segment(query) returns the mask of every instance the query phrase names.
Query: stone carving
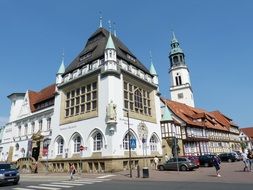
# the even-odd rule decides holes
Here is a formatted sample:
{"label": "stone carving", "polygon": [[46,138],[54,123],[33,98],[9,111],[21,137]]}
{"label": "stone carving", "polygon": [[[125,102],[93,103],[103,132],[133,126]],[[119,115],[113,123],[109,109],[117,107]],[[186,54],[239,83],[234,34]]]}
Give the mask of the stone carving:
{"label": "stone carving", "polygon": [[115,123],[117,118],[116,107],[116,103],[115,105],[112,101],[107,105],[106,110],[106,115],[107,123]]}

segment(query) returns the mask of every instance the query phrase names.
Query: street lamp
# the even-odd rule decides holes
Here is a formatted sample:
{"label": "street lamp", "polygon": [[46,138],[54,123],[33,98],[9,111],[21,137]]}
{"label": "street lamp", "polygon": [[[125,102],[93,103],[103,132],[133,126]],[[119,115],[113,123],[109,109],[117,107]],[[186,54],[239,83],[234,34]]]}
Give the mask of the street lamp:
{"label": "street lamp", "polygon": [[130,138],[130,130],[129,115],[129,110],[128,109],[124,109],[122,110],[126,111],[127,115],[128,123],[127,121],[128,127],[128,141],[129,155],[129,164],[130,174],[130,178],[132,178],[132,166],[131,161],[132,163],[131,158],[131,153]]}
{"label": "street lamp", "polygon": [[177,141],[176,134],[174,131],[172,134],[172,144],[174,149],[173,153],[176,158],[177,166],[177,171],[179,172],[178,156],[177,145]]}

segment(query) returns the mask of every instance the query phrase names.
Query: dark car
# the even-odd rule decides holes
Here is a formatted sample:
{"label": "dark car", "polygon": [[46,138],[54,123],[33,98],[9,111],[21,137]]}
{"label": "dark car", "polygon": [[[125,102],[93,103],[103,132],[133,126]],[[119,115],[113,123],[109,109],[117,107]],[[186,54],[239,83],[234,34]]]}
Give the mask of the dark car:
{"label": "dark car", "polygon": [[182,156],[186,158],[187,158],[193,162],[194,163],[195,163],[197,169],[200,165],[199,158],[198,156],[191,156],[187,155],[189,156]]}
{"label": "dark car", "polygon": [[161,171],[166,170],[178,170],[183,171],[192,170],[197,167],[196,166],[192,161],[187,158],[181,157],[177,157],[179,158],[172,158],[164,163],[158,165],[158,169]]}
{"label": "dark car", "polygon": [[199,156],[199,160],[200,166],[208,167],[212,167],[213,165],[213,158],[218,156],[211,154],[207,154],[209,155],[203,155]]}
{"label": "dark car", "polygon": [[231,151],[235,153],[236,153],[238,157],[238,161],[243,160],[243,157],[241,152],[239,151]]}
{"label": "dark car", "polygon": [[236,153],[231,152],[229,153],[223,153],[219,154],[219,159],[220,157],[221,161],[233,162],[238,160],[239,159]]}
{"label": "dark car", "polygon": [[19,172],[14,164],[6,163],[0,163],[0,184],[5,183],[13,183],[14,185],[18,184],[20,177],[20,176]]}

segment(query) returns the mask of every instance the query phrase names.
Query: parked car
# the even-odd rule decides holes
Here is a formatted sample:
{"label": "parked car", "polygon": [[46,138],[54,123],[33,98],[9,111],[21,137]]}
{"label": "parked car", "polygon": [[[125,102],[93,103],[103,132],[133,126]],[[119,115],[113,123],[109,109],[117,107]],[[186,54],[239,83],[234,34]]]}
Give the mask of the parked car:
{"label": "parked car", "polygon": [[232,152],[228,152],[230,153],[223,153],[219,154],[219,159],[220,157],[221,161],[233,162],[238,160],[239,158],[237,154]]}
{"label": "parked car", "polygon": [[18,184],[18,183],[20,179],[20,175],[18,169],[17,171],[16,165],[9,163],[0,163],[0,184],[5,183],[13,183],[14,185]]}
{"label": "parked car", "polygon": [[158,169],[161,171],[166,170],[177,170],[177,169],[181,171],[193,170],[193,169],[197,167],[192,161],[187,158],[181,157],[177,157],[179,158],[172,158],[164,163],[158,165]]}
{"label": "parked car", "polygon": [[213,157],[217,156],[213,154],[206,154],[208,155],[203,155],[199,156],[199,160],[200,166],[208,167],[212,167],[213,165]]}
{"label": "parked car", "polygon": [[195,163],[197,169],[200,165],[199,158],[198,156],[182,156],[188,158],[190,160],[194,163]]}
{"label": "parked car", "polygon": [[242,153],[239,151],[231,151],[235,153],[236,153],[238,157],[238,161],[243,160]]}

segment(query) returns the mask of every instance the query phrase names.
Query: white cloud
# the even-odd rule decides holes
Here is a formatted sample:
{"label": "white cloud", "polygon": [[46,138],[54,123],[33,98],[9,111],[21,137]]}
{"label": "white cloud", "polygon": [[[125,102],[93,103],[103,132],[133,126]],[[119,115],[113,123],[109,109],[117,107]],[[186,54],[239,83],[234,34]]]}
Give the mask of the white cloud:
{"label": "white cloud", "polygon": [[7,122],[8,121],[8,117],[0,116],[0,126],[4,126]]}

